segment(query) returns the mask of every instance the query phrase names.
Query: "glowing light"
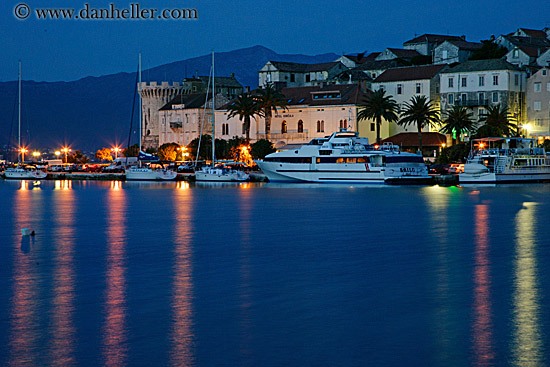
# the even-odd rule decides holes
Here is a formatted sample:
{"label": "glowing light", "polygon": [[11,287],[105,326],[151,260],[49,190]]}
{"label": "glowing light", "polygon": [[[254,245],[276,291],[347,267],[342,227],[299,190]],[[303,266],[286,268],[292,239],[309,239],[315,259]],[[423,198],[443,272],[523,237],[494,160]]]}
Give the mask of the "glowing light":
{"label": "glowing light", "polygon": [[375,144],[377,145],[374,145],[374,147],[376,150],[379,149],[379,145]]}
{"label": "glowing light", "polygon": [[189,189],[190,187],[189,183],[185,181],[178,181],[176,185],[177,189],[184,190]]}
{"label": "glowing light", "polygon": [[55,152],[56,157],[60,157],[58,156],[62,153],[59,151],[55,151]]}
{"label": "glowing light", "polygon": [[444,148],[446,147],[446,143],[442,143],[441,145],[443,149]]}
{"label": "glowing light", "polygon": [[32,153],[34,157],[38,157],[42,154],[40,152],[36,151],[35,151]]}
{"label": "glowing light", "polygon": [[480,149],[484,148],[484,143],[480,143],[479,146]]}
{"label": "glowing light", "polygon": [[119,147],[115,147],[110,150],[115,152],[115,159],[119,158],[118,157],[118,152],[122,151],[121,150]]}

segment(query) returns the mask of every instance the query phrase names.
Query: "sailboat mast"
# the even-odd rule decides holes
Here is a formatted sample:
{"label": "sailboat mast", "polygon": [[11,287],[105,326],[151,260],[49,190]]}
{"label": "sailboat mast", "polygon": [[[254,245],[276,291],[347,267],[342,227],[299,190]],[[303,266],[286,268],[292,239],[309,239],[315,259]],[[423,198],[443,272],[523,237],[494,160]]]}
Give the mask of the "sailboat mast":
{"label": "sailboat mast", "polygon": [[139,138],[138,153],[138,157],[142,146],[142,90],[141,83],[142,85],[141,72],[141,53],[139,53],[139,77],[138,84],[139,104]]}
{"label": "sailboat mast", "polygon": [[215,167],[215,83],[214,64],[214,51],[212,51],[212,167]]}
{"label": "sailboat mast", "polygon": [[19,61],[19,67],[18,88],[18,146],[19,150],[18,157],[18,162],[20,162],[21,155],[21,86],[22,82],[21,75],[21,61]]}

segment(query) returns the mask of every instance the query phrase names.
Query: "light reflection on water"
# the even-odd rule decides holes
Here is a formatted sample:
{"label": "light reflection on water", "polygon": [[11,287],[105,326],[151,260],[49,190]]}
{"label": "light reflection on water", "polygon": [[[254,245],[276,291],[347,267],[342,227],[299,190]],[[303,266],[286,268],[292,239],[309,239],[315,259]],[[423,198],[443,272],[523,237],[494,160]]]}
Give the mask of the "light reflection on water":
{"label": "light reflection on water", "polygon": [[128,356],[126,314],[126,280],[125,276],[126,268],[126,255],[125,251],[126,241],[126,223],[128,215],[125,190],[121,190],[121,181],[111,181],[111,188],[106,195],[107,221],[106,237],[107,237],[106,281],[104,313],[105,318],[102,330],[102,340],[103,358],[106,366],[125,366]]}
{"label": "light reflection on water", "polygon": [[171,347],[170,354],[170,366],[194,366],[193,344],[194,340],[193,329],[193,309],[192,305],[193,291],[192,264],[192,245],[193,217],[192,213],[194,202],[187,182],[178,182],[178,189],[174,191],[174,199],[175,225],[174,238],[175,248],[173,269],[174,273],[172,283],[172,298],[171,302],[172,314],[172,324],[170,332]]}
{"label": "light reflection on water", "polygon": [[54,233],[54,256],[52,313],[51,317],[52,329],[52,337],[50,341],[51,357],[51,364],[58,366],[69,366],[75,364],[74,346],[76,334],[73,317],[75,309],[74,300],[75,277],[74,254],[74,247],[76,211],[75,195],[66,181],[59,181],[66,184],[60,186],[62,191],[56,191],[53,196],[54,206],[54,216],[56,223],[56,229]]}
{"label": "light reflection on water", "polygon": [[38,293],[37,280],[34,274],[34,267],[36,266],[30,253],[34,239],[28,236],[21,237],[21,228],[31,228],[33,215],[39,215],[39,207],[40,203],[29,189],[29,182],[22,179],[19,190],[15,192],[12,209],[14,221],[13,236],[14,242],[12,247],[13,267],[12,290],[9,338],[9,364],[13,366],[30,365],[36,362],[37,355],[35,351],[39,344],[40,330],[38,326],[36,297]]}
{"label": "light reflection on water", "polygon": [[489,253],[489,237],[488,233],[489,225],[489,207],[486,205],[476,205],[474,216],[475,231],[474,274],[474,295],[472,335],[474,362],[474,366],[490,366],[494,364],[493,333],[492,316],[491,283]]}
{"label": "light reflection on water", "polygon": [[[281,365],[293,358],[297,365],[340,361],[347,365],[390,365],[399,359],[403,365],[496,365],[541,366],[548,362],[545,341],[548,308],[542,300],[548,253],[540,244],[539,226],[548,216],[549,195],[542,190],[517,213],[516,208],[532,194],[493,188],[410,188],[349,186],[244,184],[134,183],[119,182],[85,183],[66,181],[36,183],[25,181],[0,186],[4,195],[11,195],[9,210],[11,231],[8,237],[9,282],[0,289],[11,296],[4,319],[0,321],[7,335],[6,357],[0,352],[0,365],[89,365],[90,361],[109,366],[124,366],[136,361],[148,365],[196,366],[203,361],[229,361],[237,365]],[[140,291],[142,272],[136,252],[144,253],[152,269],[163,269],[164,274],[147,273],[162,290],[146,302],[159,313],[159,332],[144,342],[157,350],[154,361],[135,347],[149,337],[139,316],[146,311],[131,295]],[[88,279],[81,268],[91,250],[94,262],[106,273]],[[96,241],[84,238],[90,233],[81,212],[108,214],[91,222],[98,230]],[[153,238],[148,231],[137,231],[133,211],[143,214],[141,222],[160,229]],[[301,265],[305,269],[288,275],[293,287],[279,289],[277,277]],[[327,304],[340,313],[327,322],[320,320],[318,308]],[[98,304],[96,317],[79,312],[79,300]],[[321,297],[305,297],[315,288],[315,294],[336,295],[335,303],[324,303]],[[23,226],[39,230],[36,239],[20,237]],[[84,299],[82,287],[97,288],[97,300]],[[410,362],[390,354],[398,350],[411,356]],[[222,235],[213,231],[212,217],[217,218]],[[512,243],[495,239],[501,231]],[[207,319],[223,314],[213,326]],[[50,228],[49,243],[40,241]],[[423,352],[408,344],[412,338]],[[272,340],[285,335],[293,341]],[[88,327],[93,319],[99,320],[97,327]],[[512,304],[511,316],[502,310]],[[302,310],[302,316],[294,315],[292,309]],[[514,266],[506,269],[504,257]],[[371,330],[372,322],[383,330]],[[341,267],[347,276],[337,276]],[[88,339],[96,341],[88,350]],[[52,266],[36,265],[43,260]],[[325,334],[330,341],[320,341]],[[355,296],[365,290],[363,298]]]}
{"label": "light reflection on water", "polygon": [[513,322],[514,328],[513,363],[517,366],[542,366],[543,355],[542,351],[541,332],[539,328],[540,319],[539,292],[539,287],[537,283],[537,271],[536,250],[537,244],[536,231],[538,208],[537,203],[525,202],[523,207],[516,216],[516,257],[514,287],[515,287],[513,299],[514,303],[514,315]]}

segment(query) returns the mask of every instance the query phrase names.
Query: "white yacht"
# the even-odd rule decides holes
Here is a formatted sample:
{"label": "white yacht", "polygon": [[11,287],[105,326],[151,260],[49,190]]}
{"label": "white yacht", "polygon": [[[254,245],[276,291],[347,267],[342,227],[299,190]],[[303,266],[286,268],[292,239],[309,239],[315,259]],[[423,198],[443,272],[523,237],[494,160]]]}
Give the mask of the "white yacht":
{"label": "white yacht", "polygon": [[297,149],[277,152],[266,156],[264,160],[256,162],[271,182],[317,182],[382,184],[387,183],[410,184],[421,184],[430,183],[432,179],[429,175],[422,156],[411,153],[401,152],[397,146],[391,144],[375,145],[369,145],[367,138],[360,138],[357,132],[343,130],[332,134],[329,138],[314,139],[308,144]]}
{"label": "white yacht", "polygon": [[9,168],[5,170],[4,174],[6,179],[29,179],[34,180],[43,179],[47,177],[47,173],[41,170],[39,170],[34,166],[24,166],[19,164],[15,167]]}
{"label": "white yacht", "polygon": [[544,148],[537,147],[537,139],[517,138],[490,137],[481,139],[474,139],[471,143],[471,152],[464,166],[464,172],[459,174],[459,184],[484,183],[494,184],[499,183],[513,183],[550,181],[550,158],[546,156]]}
{"label": "white yacht", "polygon": [[150,181],[156,181],[173,180],[177,177],[177,173],[162,166],[160,166],[157,168],[153,168],[152,169],[150,165],[146,166],[133,166],[125,170],[125,174],[126,180],[133,181],[131,180]]}

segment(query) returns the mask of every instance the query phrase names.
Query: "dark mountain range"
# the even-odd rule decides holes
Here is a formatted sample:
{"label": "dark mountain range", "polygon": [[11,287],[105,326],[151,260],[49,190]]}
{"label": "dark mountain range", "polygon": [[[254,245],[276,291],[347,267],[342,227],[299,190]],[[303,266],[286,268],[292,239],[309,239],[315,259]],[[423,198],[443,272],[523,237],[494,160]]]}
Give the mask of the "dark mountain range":
{"label": "dark mountain range", "polygon": [[[98,77],[89,77],[69,82],[44,82],[22,81],[22,141],[34,148],[43,148],[57,149],[63,145],[68,144],[75,149],[90,150],[111,146],[116,143],[126,144],[129,131],[137,72],[115,74]],[[317,63],[333,61],[339,56],[335,54],[326,54],[313,56],[299,55],[281,55],[260,45],[228,52],[216,53],[216,76],[229,76],[234,73],[238,81],[244,86],[256,87],[258,82],[258,71],[268,60],[307,63]],[[211,64],[211,54],[150,68],[142,72],[142,81],[178,81],[196,74],[208,76]],[[0,146],[13,145],[17,135],[17,81],[0,83],[0,106],[2,111],[0,125]],[[137,111],[134,117],[134,128],[137,124]]]}

